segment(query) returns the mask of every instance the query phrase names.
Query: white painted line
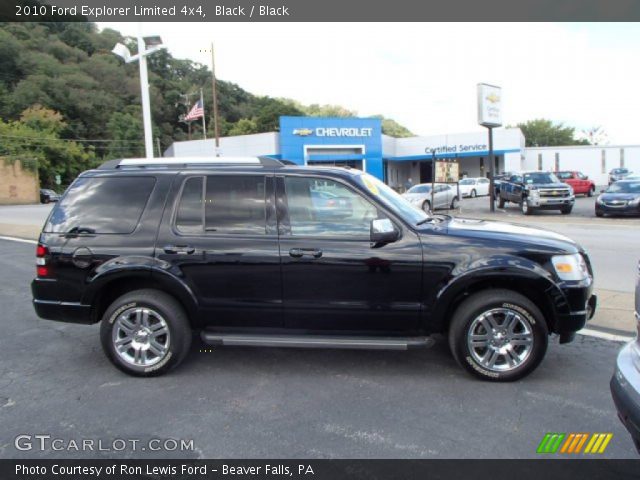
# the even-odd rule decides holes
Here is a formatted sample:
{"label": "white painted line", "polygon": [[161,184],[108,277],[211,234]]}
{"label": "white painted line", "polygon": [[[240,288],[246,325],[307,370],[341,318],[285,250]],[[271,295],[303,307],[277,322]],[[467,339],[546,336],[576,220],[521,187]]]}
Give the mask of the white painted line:
{"label": "white painted line", "polygon": [[14,241],[17,242],[32,244],[36,245],[38,242],[34,240],[25,239],[21,238],[5,236],[0,236],[0,240]]}
{"label": "white painted line", "polygon": [[636,337],[630,336],[626,336],[613,334],[585,328],[577,332],[577,333],[582,335],[595,337],[612,341],[623,342],[628,342],[632,341]]}

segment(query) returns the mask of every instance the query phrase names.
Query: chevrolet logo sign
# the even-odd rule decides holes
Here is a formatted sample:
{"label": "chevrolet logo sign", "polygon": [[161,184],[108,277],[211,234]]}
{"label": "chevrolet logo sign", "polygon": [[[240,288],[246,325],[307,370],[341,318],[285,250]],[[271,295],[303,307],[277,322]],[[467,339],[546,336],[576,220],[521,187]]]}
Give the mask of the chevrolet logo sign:
{"label": "chevrolet logo sign", "polygon": [[491,93],[485,97],[486,99],[487,100],[492,103],[496,103],[500,101],[500,96],[494,93]]}
{"label": "chevrolet logo sign", "polygon": [[300,129],[294,129],[293,132],[294,135],[305,136],[309,136],[313,134],[313,130],[306,128],[302,128]]}

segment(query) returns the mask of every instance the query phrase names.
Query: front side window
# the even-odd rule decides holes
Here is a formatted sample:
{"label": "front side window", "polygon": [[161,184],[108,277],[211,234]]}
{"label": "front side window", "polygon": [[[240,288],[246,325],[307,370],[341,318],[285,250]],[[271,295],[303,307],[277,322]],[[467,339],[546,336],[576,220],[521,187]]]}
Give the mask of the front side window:
{"label": "front side window", "polygon": [[45,226],[44,232],[63,233],[81,232],[100,234],[128,234],[133,232],[137,226],[155,184],[155,177],[128,176],[130,177],[81,177],[74,182],[60,203],[53,210]]}
{"label": "front side window", "polygon": [[176,227],[181,233],[190,234],[206,233],[227,234],[266,234],[265,197],[265,176],[240,175],[236,176],[224,175],[211,175],[206,177],[193,177],[186,180],[176,214]]}
{"label": "front side window", "polygon": [[336,181],[322,178],[302,177],[285,177],[285,183],[291,232],[295,236],[318,236],[333,237],[340,236],[362,238],[369,238],[371,220],[381,218],[378,209],[357,192]]}

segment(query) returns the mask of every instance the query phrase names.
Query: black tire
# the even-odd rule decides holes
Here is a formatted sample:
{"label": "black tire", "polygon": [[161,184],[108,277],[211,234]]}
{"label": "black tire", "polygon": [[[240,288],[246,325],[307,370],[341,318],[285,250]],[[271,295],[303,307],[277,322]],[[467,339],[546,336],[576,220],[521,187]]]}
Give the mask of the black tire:
{"label": "black tire", "polygon": [[430,201],[426,200],[422,205],[422,210],[428,213],[431,213],[431,205]]}
{"label": "black tire", "polygon": [[[456,309],[451,322],[448,335],[450,349],[457,363],[470,373],[480,379],[497,382],[506,382],[521,379],[535,370],[545,356],[548,344],[548,330],[544,317],[536,305],[524,296],[514,291],[503,289],[494,289],[479,292],[469,297]],[[480,363],[474,356],[469,347],[467,339],[474,322],[484,313],[501,309],[514,312],[528,323],[532,344],[528,353],[519,365],[504,371],[498,371],[490,369]]]}
{"label": "black tire", "polygon": [[[130,292],[116,299],[107,309],[102,318],[100,334],[102,347],[109,360],[118,368],[127,374],[144,377],[161,375],[180,364],[189,352],[192,339],[192,331],[186,313],[180,304],[171,296],[161,291],[150,289],[143,289]],[[114,336],[116,321],[122,314],[140,308],[159,314],[166,324],[168,331],[166,338],[166,352],[154,365],[134,365],[123,358],[116,350]]]}
{"label": "black tire", "polygon": [[472,198],[476,198],[477,194],[476,190],[474,189],[473,189],[470,194],[471,199]]}
{"label": "black tire", "polygon": [[506,203],[504,199],[500,195],[498,198],[498,207],[502,209],[505,207],[505,203]]}
{"label": "black tire", "polygon": [[591,187],[588,191],[587,195],[588,197],[592,197],[593,196],[595,192],[595,188],[593,187]]}
{"label": "black tire", "polygon": [[532,215],[533,213],[533,208],[528,205],[527,200],[523,198],[520,205],[521,207],[521,211],[523,215]]}
{"label": "black tire", "polygon": [[458,198],[457,196],[453,197],[450,207],[452,209],[456,209],[458,206]]}
{"label": "black tire", "polygon": [[599,217],[603,217],[604,215],[604,213],[602,211],[598,210],[596,210],[595,213],[596,216]]}
{"label": "black tire", "polygon": [[567,215],[571,213],[573,208],[573,206],[569,206],[571,207],[564,207],[560,210],[563,215]]}

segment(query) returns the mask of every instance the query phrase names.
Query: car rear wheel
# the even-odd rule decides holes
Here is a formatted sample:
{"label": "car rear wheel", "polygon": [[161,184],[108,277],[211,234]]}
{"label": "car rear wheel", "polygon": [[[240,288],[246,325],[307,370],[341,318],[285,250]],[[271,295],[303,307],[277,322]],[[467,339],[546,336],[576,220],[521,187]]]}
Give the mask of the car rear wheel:
{"label": "car rear wheel", "polygon": [[155,376],[165,373],[179,364],[185,357],[189,351],[192,336],[190,327],[186,314],[181,306],[174,298],[163,292],[149,289],[129,292],[115,300],[106,310],[101,323],[101,341],[104,352],[115,366],[126,373],[136,376]]}
{"label": "car rear wheel", "polygon": [[477,190],[473,189],[470,194],[471,198],[475,198],[477,195],[476,191]]}
{"label": "car rear wheel", "polygon": [[457,196],[453,198],[451,203],[450,206],[451,209],[457,209],[458,207],[458,198]]}
{"label": "car rear wheel", "polygon": [[593,187],[590,187],[587,193],[588,198],[589,197],[592,197],[594,195],[595,191],[595,187],[591,186]]}
{"label": "car rear wheel", "polygon": [[431,203],[427,200],[428,201],[423,202],[422,207],[423,211],[424,211],[427,213],[431,213]]}
{"label": "car rear wheel", "polygon": [[449,344],[454,357],[459,364],[470,373],[481,379],[500,382],[517,380],[531,373],[540,363],[544,357],[548,343],[548,329],[542,313],[529,299],[518,293],[510,290],[497,289],[476,293],[464,301],[455,311],[449,330]]}
{"label": "car rear wheel", "polygon": [[505,207],[505,201],[502,197],[498,197],[498,207],[502,209],[503,208]]}

